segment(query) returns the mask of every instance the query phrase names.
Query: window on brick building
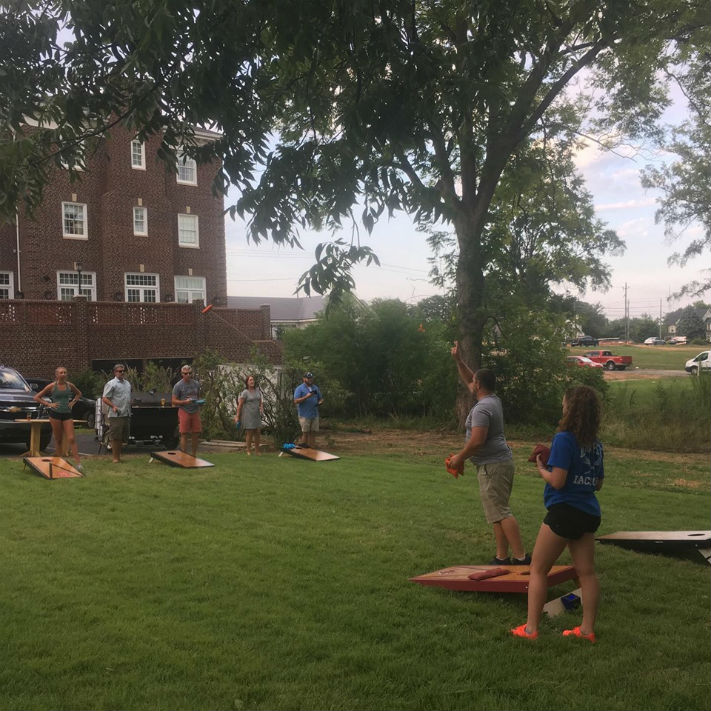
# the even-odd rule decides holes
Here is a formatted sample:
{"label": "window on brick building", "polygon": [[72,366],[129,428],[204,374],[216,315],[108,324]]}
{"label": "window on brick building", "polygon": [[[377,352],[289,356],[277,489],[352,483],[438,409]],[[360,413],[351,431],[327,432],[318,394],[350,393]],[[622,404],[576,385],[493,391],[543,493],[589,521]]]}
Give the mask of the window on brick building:
{"label": "window on brick building", "polygon": [[197,185],[197,165],[196,160],[181,152],[177,152],[177,182],[180,184]]}
{"label": "window on brick building", "polygon": [[71,301],[74,297],[79,295],[84,296],[90,301],[96,301],[96,274],[93,272],[81,272],[81,289],[79,283],[79,272],[73,271],[57,271],[57,299],[63,301]]}
{"label": "window on brick building", "polygon": [[185,276],[174,276],[175,292],[175,298],[178,303],[191,303],[196,300],[206,301],[206,282],[205,277]]}
{"label": "window on brick building", "polygon": [[140,206],[133,206],[133,231],[134,235],[145,236],[148,234],[147,225],[147,208]]}
{"label": "window on brick building", "polygon": [[154,303],[159,301],[159,276],[156,274],[138,273],[125,273],[125,300],[128,302],[143,302]]}
{"label": "window on brick building", "polygon": [[145,170],[146,167],[145,162],[145,144],[141,141],[137,139],[131,140],[131,167],[140,170]]}
{"label": "window on brick building", "polygon": [[86,204],[67,202],[62,202],[63,228],[63,237],[75,239],[88,239],[87,208]]}
{"label": "window on brick building", "polygon": [[197,215],[187,214],[178,214],[178,238],[179,246],[195,248],[199,248],[199,221]]}
{"label": "window on brick building", "polygon": [[14,276],[12,272],[8,272],[0,271],[0,299],[14,299]]}

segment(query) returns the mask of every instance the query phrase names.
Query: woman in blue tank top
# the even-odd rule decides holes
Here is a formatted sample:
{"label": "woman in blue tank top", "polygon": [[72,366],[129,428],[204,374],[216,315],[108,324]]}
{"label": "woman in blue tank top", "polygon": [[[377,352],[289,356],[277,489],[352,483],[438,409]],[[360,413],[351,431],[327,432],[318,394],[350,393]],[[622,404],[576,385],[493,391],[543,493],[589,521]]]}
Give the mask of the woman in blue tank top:
{"label": "woman in blue tank top", "polygon": [[47,408],[55,442],[55,456],[65,456],[65,448],[70,451],[75,460],[75,467],[78,471],[83,472],[75,436],[72,412],[72,408],[81,397],[81,393],[72,383],[67,380],[67,369],[61,365],[55,369],[55,382],[49,384],[33,397],[36,401]]}
{"label": "woman in blue tank top", "polygon": [[594,628],[599,600],[599,586],[594,560],[595,532],[601,523],[601,513],[596,494],[602,487],[604,475],[602,445],[597,438],[601,417],[601,408],[599,398],[595,390],[584,385],[567,389],[563,401],[563,415],[546,462],[539,453],[536,457],[538,472],[545,482],[544,498],[547,514],[539,531],[532,556],[528,596],[528,622],[510,631],[515,636],[530,639],[536,638],[548,587],[547,574],[567,545],[581,586],[583,601],[583,616],[581,625],[564,631],[562,635],[595,642]]}

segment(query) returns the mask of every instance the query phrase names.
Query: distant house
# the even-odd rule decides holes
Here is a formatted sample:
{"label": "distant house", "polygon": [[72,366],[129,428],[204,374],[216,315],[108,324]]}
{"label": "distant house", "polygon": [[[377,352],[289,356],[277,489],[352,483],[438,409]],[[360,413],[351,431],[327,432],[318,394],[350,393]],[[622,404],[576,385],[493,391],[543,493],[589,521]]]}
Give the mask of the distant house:
{"label": "distant house", "polygon": [[278,339],[285,329],[294,328],[303,328],[316,322],[319,314],[326,308],[326,298],[322,296],[304,297],[265,297],[227,296],[227,302],[228,308],[253,310],[265,305],[270,306],[271,320],[271,337]]}

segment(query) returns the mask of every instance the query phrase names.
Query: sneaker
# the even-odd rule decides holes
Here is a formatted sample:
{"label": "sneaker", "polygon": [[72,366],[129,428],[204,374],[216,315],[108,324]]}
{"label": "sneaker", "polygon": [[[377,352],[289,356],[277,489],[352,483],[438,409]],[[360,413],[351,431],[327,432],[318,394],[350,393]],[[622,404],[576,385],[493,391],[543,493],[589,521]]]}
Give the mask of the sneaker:
{"label": "sneaker", "polygon": [[511,559],[507,557],[508,558],[500,559],[495,556],[489,563],[489,565],[511,565]]}
{"label": "sneaker", "polygon": [[523,559],[517,559],[516,557],[512,556],[510,564],[514,566],[523,566],[531,564],[531,558],[530,554],[526,554]]}
{"label": "sneaker", "polygon": [[583,634],[579,626],[572,629],[568,629],[563,631],[562,635],[567,637],[568,636],[572,636],[584,639],[589,641],[592,643],[596,643],[596,638],[594,633],[587,634]]}
{"label": "sneaker", "polygon": [[78,464],[74,465],[75,470],[83,474],[84,473],[84,469],[82,465],[81,464]]}
{"label": "sneaker", "polygon": [[523,624],[515,628],[510,631],[513,636],[527,639],[532,640],[537,639],[538,635],[538,631],[532,632],[529,633],[526,628],[526,624]]}

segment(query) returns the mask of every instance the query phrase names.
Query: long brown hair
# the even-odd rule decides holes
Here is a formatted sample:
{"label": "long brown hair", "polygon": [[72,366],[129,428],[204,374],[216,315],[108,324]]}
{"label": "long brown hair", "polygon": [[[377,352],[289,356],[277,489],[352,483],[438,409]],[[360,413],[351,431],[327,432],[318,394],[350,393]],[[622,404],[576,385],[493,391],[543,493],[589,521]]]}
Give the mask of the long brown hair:
{"label": "long brown hair", "polygon": [[585,449],[591,448],[597,439],[601,417],[601,406],[598,394],[594,389],[588,386],[576,386],[567,389],[564,396],[567,408],[559,424],[559,431],[569,431],[575,436],[580,446]]}

